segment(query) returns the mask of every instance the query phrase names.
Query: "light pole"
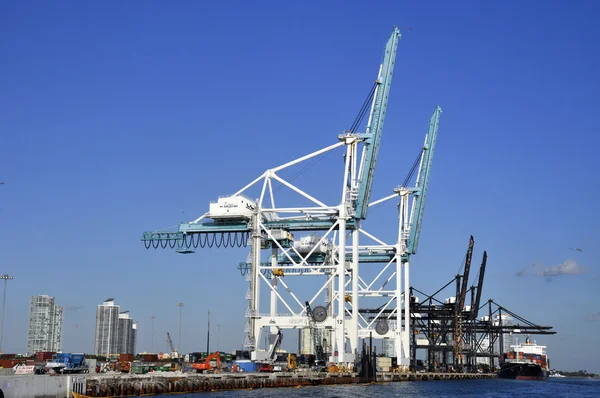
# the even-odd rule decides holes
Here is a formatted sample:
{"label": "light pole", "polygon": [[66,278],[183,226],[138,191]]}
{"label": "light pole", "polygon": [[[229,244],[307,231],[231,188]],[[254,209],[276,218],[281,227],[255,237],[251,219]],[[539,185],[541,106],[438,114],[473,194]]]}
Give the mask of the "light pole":
{"label": "light pole", "polygon": [[217,324],[217,350],[218,352],[220,348],[219,345],[219,337],[220,333],[219,332],[220,324]]}
{"label": "light pole", "polygon": [[14,279],[14,277],[10,276],[6,273],[4,275],[0,276],[0,279],[4,280],[4,292],[3,301],[2,314],[2,318],[0,326],[0,353],[2,353],[2,344],[3,328],[5,312],[6,296],[7,283],[9,279],[10,280]]}
{"label": "light pole", "polygon": [[181,334],[182,316],[182,308],[185,306],[183,302],[178,302],[176,305],[179,307],[180,311],[179,333],[178,350],[179,355],[181,355]]}
{"label": "light pole", "polygon": [[152,343],[152,353],[154,353],[154,321],[156,317],[154,316],[151,317],[152,321],[152,341],[151,339]]}
{"label": "light pole", "polygon": [[209,346],[210,340],[210,309],[208,312],[208,320],[207,337],[207,356],[210,352]]}

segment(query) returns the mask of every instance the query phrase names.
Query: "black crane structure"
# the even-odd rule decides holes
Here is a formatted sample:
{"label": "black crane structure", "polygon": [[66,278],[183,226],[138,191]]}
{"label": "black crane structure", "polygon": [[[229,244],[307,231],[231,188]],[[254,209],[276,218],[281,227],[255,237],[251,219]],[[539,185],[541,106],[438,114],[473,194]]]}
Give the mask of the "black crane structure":
{"label": "black crane structure", "polygon": [[[486,364],[492,372],[498,367],[500,356],[511,347],[504,347],[504,335],[551,335],[556,333],[551,326],[540,325],[530,321],[490,299],[481,304],[481,297],[487,261],[487,251],[483,254],[476,285],[468,286],[469,276],[475,240],[471,237],[462,269],[463,273],[457,275],[433,294],[428,294],[414,287],[410,287],[410,329],[412,333],[410,348],[410,367],[414,372],[418,367],[417,353],[425,351],[422,357],[426,358],[426,371],[445,371],[468,372],[477,370],[480,365]],[[390,320],[398,320],[397,327],[401,328],[404,315],[399,320],[393,309],[386,309],[381,312],[381,307],[373,309],[359,309],[364,318],[372,320],[379,312]],[[454,295],[447,298],[447,292],[452,286],[455,288]],[[470,300],[470,305],[465,305],[468,296]],[[510,322],[504,322],[508,317],[512,318]]]}

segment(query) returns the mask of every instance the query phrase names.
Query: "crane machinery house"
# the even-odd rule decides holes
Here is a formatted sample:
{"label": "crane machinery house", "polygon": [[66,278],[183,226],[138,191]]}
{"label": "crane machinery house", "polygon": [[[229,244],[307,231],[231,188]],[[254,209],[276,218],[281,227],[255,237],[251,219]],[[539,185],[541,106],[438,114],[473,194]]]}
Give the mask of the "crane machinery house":
{"label": "crane machinery house", "polygon": [[235,196],[223,196],[218,198],[217,202],[211,202],[209,208],[209,217],[216,220],[221,219],[225,219],[232,220],[237,219],[250,220],[256,208],[254,201],[247,197],[242,195],[237,195]]}

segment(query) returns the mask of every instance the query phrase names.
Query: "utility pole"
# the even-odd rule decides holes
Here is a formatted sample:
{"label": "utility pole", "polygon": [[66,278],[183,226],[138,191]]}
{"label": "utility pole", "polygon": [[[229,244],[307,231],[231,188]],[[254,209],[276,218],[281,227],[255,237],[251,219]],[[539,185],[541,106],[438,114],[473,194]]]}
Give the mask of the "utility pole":
{"label": "utility pole", "polygon": [[210,352],[209,348],[210,338],[210,309],[208,312],[208,322],[207,339],[207,356]]}
{"label": "utility pole", "polygon": [[156,317],[154,316],[151,317],[152,321],[152,349],[151,349],[153,354],[154,352],[154,330],[155,332],[154,325],[154,321]]}
{"label": "utility pole", "polygon": [[3,301],[2,314],[2,318],[0,326],[0,353],[3,353],[2,349],[2,345],[3,327],[5,314],[6,296],[7,283],[9,279],[10,280],[14,279],[14,277],[10,276],[6,273],[4,275],[0,276],[0,279],[4,280],[4,290]]}
{"label": "utility pole", "polygon": [[179,307],[180,311],[179,333],[178,350],[178,354],[181,355],[181,334],[182,316],[182,308],[185,306],[183,302],[178,302],[176,305]]}

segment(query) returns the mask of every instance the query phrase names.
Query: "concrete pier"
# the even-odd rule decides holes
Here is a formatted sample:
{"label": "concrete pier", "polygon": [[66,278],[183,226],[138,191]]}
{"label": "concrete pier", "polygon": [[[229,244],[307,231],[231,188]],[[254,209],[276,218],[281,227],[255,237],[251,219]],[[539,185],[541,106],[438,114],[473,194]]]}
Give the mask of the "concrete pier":
{"label": "concrete pier", "polygon": [[[116,374],[48,375],[20,375],[0,376],[0,389],[6,398],[19,398],[32,397],[41,398],[72,397],[73,391],[89,397],[132,396],[143,394],[160,394],[182,392],[207,392],[224,390],[293,387],[342,384],[359,384],[362,380],[354,373],[318,373],[314,372],[282,373],[237,373],[199,374],[175,372],[154,372],[147,374]],[[496,374],[444,373],[405,373],[377,372],[377,382],[395,382],[474,379],[495,378]]]}
{"label": "concrete pier", "polygon": [[[227,373],[206,375],[198,374],[186,374],[175,372],[167,372],[160,374],[101,376],[83,376],[73,382],[79,384],[76,388],[84,395],[92,397],[123,396],[131,396],[143,394],[160,394],[180,392],[207,392],[224,390],[293,387],[342,384],[358,384],[361,380],[353,373],[259,373]],[[456,380],[494,378],[496,374],[444,373],[393,373],[377,373],[378,382],[425,381],[433,380]]]}
{"label": "concrete pier", "polygon": [[0,377],[0,388],[5,398],[42,398],[71,397],[72,376],[57,376],[35,375],[6,375]]}

